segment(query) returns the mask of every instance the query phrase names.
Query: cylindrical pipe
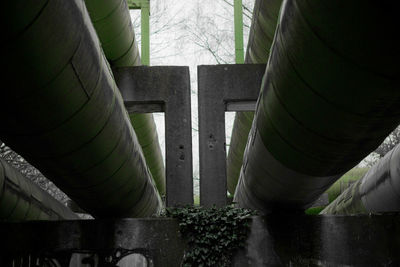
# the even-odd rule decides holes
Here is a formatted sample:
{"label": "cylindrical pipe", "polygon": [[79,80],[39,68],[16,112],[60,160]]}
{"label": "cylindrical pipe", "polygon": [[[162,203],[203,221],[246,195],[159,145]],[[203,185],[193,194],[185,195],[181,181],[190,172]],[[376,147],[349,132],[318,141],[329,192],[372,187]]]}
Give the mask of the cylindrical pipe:
{"label": "cylindrical pipe", "polygon": [[11,85],[3,91],[3,97],[8,100],[1,106],[3,115],[0,130],[1,139],[41,171],[45,176],[51,180],[82,208],[96,217],[140,217],[149,216],[159,211],[161,202],[145,162],[142,151],[132,127],[121,96],[118,90],[83,1],[79,0],[69,1],[54,0],[32,1],[8,1],[2,10],[7,10],[3,16],[7,30],[3,44],[5,53],[3,59],[8,66],[2,73],[2,80]]}
{"label": "cylindrical pipe", "polygon": [[24,176],[1,159],[0,160],[0,221],[15,221],[38,220],[76,219],[79,217],[69,209],[25,177]]}
{"label": "cylindrical pipe", "polygon": [[389,152],[362,177],[362,178],[352,185],[324,209],[320,214],[352,214],[378,212],[400,212],[400,144],[399,144]]}
{"label": "cylindrical pipe", "polygon": [[[141,64],[139,52],[128,7],[126,0],[85,0],[86,6],[103,49],[105,55],[111,65],[117,67],[136,66]],[[152,114],[142,114],[137,113],[130,114],[131,122],[143,151],[147,163],[160,194],[165,194],[165,170],[155,123]]]}
{"label": "cylindrical pipe", "polygon": [[392,33],[396,31],[394,9],[387,6],[381,8],[370,2],[361,1],[343,2],[308,1],[304,0],[288,0],[283,3],[273,44],[257,106],[255,117],[246,148],[243,166],[238,186],[235,193],[235,201],[244,207],[256,208],[264,211],[304,209],[314,201],[338,178],[375,149],[400,122],[400,102],[398,52],[399,41]]}
{"label": "cylindrical pipe", "polygon": [[[253,15],[250,31],[245,61],[246,64],[255,63],[267,63],[270,49],[273,39],[278,18],[279,9],[283,0],[255,0]],[[243,160],[243,155],[247,140],[254,116],[254,112],[237,112],[234,121],[227,160],[227,181],[228,191],[232,194],[234,194]]]}

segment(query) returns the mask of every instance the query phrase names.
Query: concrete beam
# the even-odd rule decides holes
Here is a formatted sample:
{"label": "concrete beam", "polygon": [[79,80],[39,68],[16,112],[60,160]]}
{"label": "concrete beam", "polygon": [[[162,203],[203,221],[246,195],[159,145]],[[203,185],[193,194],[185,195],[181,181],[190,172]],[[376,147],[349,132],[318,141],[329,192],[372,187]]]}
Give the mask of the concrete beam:
{"label": "concrete beam", "polygon": [[199,125],[200,179],[200,204],[207,207],[211,207],[212,205],[223,206],[227,204],[226,165],[225,121],[225,111],[254,111],[266,65],[264,64],[238,64],[234,65],[204,65],[198,66],[198,103]]}
{"label": "concrete beam", "polygon": [[146,113],[155,112],[165,112],[166,167],[166,206],[177,206],[189,204],[193,204],[193,184],[191,116],[191,99],[189,67],[175,66],[156,66],[152,67],[142,66],[124,67],[113,69],[114,76],[117,84],[123,97],[126,109],[131,113],[136,112]]}

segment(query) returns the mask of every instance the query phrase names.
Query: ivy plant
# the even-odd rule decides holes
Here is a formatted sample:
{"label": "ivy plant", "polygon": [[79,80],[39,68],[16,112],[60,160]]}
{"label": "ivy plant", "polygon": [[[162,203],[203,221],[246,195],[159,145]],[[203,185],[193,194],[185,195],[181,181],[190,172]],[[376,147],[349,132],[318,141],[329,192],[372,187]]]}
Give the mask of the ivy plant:
{"label": "ivy plant", "polygon": [[213,207],[209,208],[194,206],[189,206],[182,208],[170,208],[166,209],[165,216],[178,219],[179,223],[180,231],[187,240],[188,244],[188,248],[185,252],[183,262],[183,266],[230,266],[232,257],[235,251],[239,248],[243,247],[245,243],[249,229],[250,216],[255,215],[254,211],[234,207],[233,205],[220,208]]}

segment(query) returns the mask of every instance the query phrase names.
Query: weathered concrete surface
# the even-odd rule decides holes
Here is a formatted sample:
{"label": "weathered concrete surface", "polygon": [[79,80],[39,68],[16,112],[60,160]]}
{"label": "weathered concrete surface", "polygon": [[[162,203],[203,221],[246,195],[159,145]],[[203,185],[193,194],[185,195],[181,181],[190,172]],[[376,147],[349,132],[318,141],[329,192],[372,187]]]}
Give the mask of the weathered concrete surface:
{"label": "weathered concrete surface", "polygon": [[179,266],[182,259],[185,243],[181,237],[177,221],[172,219],[162,218],[148,218],[142,219],[100,220],[91,220],[48,222],[6,223],[0,223],[0,266],[4,266],[12,255],[19,255],[28,253],[37,255],[46,252],[47,255],[63,255],[73,252],[90,252],[103,253],[104,257],[111,255],[115,256],[118,252],[122,254],[126,252],[137,253],[144,255],[154,266]]}
{"label": "weathered concrete surface", "polygon": [[199,146],[200,168],[200,202],[202,206],[211,207],[212,205],[223,206],[227,204],[226,152],[225,133],[225,111],[237,111],[254,110],[256,101],[260,90],[262,77],[265,70],[265,64],[248,64],[226,65],[204,65],[198,66],[198,103],[199,125]]}
{"label": "weathered concrete surface", "polygon": [[123,67],[113,69],[114,77],[123,97],[125,106],[128,112],[165,112],[166,167],[166,206],[172,206],[188,205],[193,204],[192,144],[191,119],[191,97],[189,68],[184,66],[157,66],[151,67],[142,66],[138,67]]}
{"label": "weathered concrete surface", "polygon": [[[232,265],[243,267],[286,266],[400,266],[400,213],[393,214],[349,216],[340,216],[326,215],[322,216],[310,215],[269,215],[265,217],[253,217],[250,233],[245,248],[237,252]],[[5,264],[7,258],[18,253],[42,253],[46,251],[48,255],[60,255],[67,252],[84,252],[93,251],[104,256],[127,252],[142,254],[147,258],[150,266],[161,267],[180,266],[186,246],[184,239],[180,236],[178,222],[173,219],[147,218],[149,219],[95,220],[51,222],[5,223],[0,223],[0,266],[9,266]]]}
{"label": "weathered concrete surface", "polygon": [[280,215],[272,215],[265,217],[254,217],[246,248],[238,252],[233,265],[242,267],[249,266],[255,267],[262,266],[400,266],[400,214],[350,216]]}

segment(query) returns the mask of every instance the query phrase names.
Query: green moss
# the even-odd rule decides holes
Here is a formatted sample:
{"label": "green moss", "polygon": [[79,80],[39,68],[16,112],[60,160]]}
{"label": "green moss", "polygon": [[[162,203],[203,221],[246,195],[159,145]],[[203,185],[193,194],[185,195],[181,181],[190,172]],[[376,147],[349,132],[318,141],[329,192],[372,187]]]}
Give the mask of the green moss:
{"label": "green moss", "polygon": [[[364,168],[356,167],[349,171],[345,174],[332,185],[326,192],[328,193],[329,203],[333,201],[342,193],[343,189],[347,188],[350,182],[350,184],[362,178],[369,169],[368,167],[362,167]],[[341,188],[342,186],[342,190],[341,192]]]}
{"label": "green moss", "polygon": [[[362,167],[364,168],[356,167],[346,173],[340,178],[326,191],[328,194],[329,203],[333,202],[341,193],[353,183],[357,181],[364,176],[369,169],[368,167]],[[305,213],[309,215],[316,215],[320,213],[326,206],[322,206],[318,207],[313,207],[306,210]]]}
{"label": "green moss", "polygon": [[308,215],[317,215],[326,207],[324,206],[321,206],[317,207],[313,207],[306,210],[305,213]]}
{"label": "green moss", "polygon": [[194,195],[194,204],[195,206],[199,206],[200,204],[200,200],[199,195]]}

